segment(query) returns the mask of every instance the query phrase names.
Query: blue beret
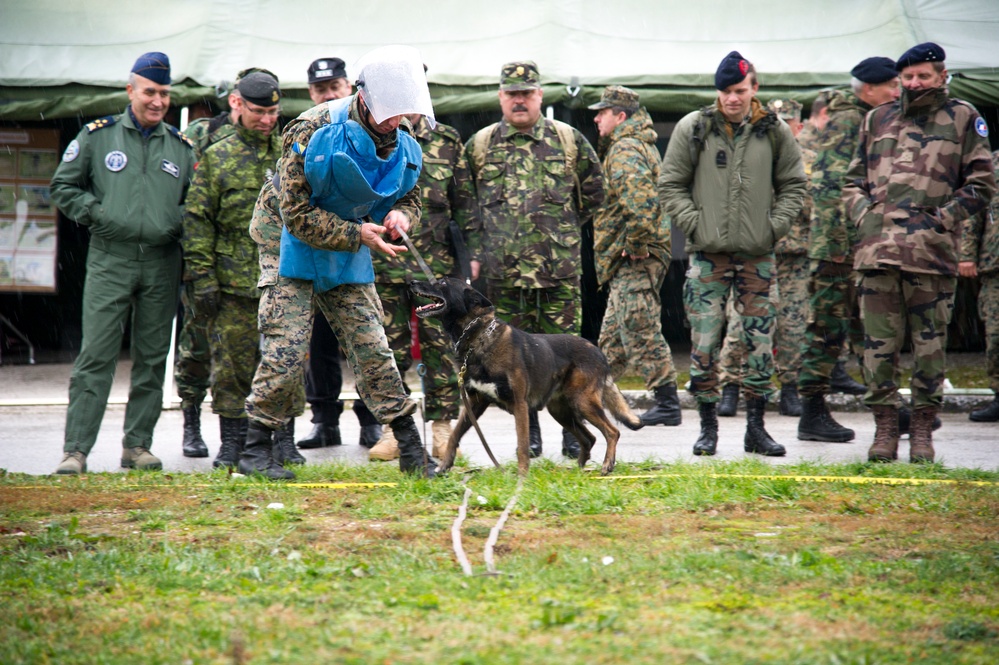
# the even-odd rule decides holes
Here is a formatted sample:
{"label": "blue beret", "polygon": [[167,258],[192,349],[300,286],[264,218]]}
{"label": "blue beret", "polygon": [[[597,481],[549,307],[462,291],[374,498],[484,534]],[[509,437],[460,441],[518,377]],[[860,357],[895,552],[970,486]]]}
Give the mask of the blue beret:
{"label": "blue beret", "polygon": [[855,78],[865,83],[872,84],[882,83],[897,78],[898,74],[895,68],[896,64],[892,59],[885,57],[870,57],[857,64],[851,71],[851,75]]}
{"label": "blue beret", "polygon": [[899,72],[906,67],[924,62],[943,62],[945,59],[945,52],[943,48],[936,44],[931,42],[927,42],[917,45],[909,49],[900,57],[896,63],[895,68]]}
{"label": "blue beret", "polygon": [[140,56],[132,67],[131,72],[148,79],[160,85],[169,85],[171,82],[171,71],[169,59],[166,54],[159,52],[149,52]]}
{"label": "blue beret", "polygon": [[750,63],[737,51],[732,51],[722,60],[715,73],[715,85],[717,90],[723,90],[734,84],[738,83],[745,79],[749,72]]}

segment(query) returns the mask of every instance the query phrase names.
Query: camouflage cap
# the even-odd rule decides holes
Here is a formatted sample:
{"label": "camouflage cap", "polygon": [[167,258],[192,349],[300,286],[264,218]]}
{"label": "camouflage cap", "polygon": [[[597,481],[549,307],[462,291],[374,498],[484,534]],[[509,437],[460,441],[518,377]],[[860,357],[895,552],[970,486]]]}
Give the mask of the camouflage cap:
{"label": "camouflage cap", "polygon": [[540,89],[540,77],[536,63],[529,60],[524,61],[516,61],[505,64],[501,69],[500,86],[500,91],[519,91]]}
{"label": "camouflage cap", "polygon": [[796,100],[779,98],[771,100],[766,107],[782,119],[787,120],[800,120],[802,113],[802,104]]}
{"label": "camouflage cap", "polygon": [[612,85],[605,87],[599,102],[591,105],[588,108],[592,110],[598,110],[615,107],[631,110],[637,110],[639,107],[639,94],[635,91],[629,88],[621,86]]}

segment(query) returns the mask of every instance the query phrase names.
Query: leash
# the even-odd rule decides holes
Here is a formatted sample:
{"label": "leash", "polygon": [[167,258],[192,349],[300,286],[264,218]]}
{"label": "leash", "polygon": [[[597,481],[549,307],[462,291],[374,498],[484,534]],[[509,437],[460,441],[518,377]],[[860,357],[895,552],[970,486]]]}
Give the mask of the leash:
{"label": "leash", "polygon": [[408,249],[414,256],[420,268],[432,285],[438,281],[421,255],[416,249],[406,232],[400,228],[395,228],[404,242]]}

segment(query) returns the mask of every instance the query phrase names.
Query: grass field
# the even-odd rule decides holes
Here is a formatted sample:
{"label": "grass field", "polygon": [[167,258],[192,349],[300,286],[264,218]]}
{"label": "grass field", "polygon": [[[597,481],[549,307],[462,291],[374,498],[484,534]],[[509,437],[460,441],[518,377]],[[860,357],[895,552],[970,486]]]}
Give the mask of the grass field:
{"label": "grass field", "polygon": [[[488,574],[484,547],[518,481],[512,469],[457,472],[435,481],[404,479],[393,465],[309,465],[298,474],[300,483],[346,483],[342,486],[286,486],[211,474],[93,474],[79,478],[0,477],[0,663],[456,663],[460,664],[569,663],[766,663],[771,664],[996,663],[999,651],[999,473],[902,464],[775,467],[749,460],[700,464],[621,464],[609,480],[548,461],[535,464],[492,551],[498,573]],[[468,487],[468,515],[459,531],[473,574],[465,575],[454,551],[451,532]],[[887,478],[915,479],[906,484],[881,484]]]}

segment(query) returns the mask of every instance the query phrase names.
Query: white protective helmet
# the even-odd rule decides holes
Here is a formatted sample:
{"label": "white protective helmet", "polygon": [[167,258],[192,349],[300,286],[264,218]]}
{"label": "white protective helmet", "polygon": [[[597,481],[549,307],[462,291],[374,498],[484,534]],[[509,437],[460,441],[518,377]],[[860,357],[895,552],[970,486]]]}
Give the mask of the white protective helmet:
{"label": "white protective helmet", "polygon": [[354,70],[359,72],[356,84],[375,122],[379,124],[390,118],[402,115],[419,114],[425,116],[432,127],[436,124],[423,61],[418,50],[413,47],[401,45],[390,45],[375,49],[362,57],[355,65]]}

